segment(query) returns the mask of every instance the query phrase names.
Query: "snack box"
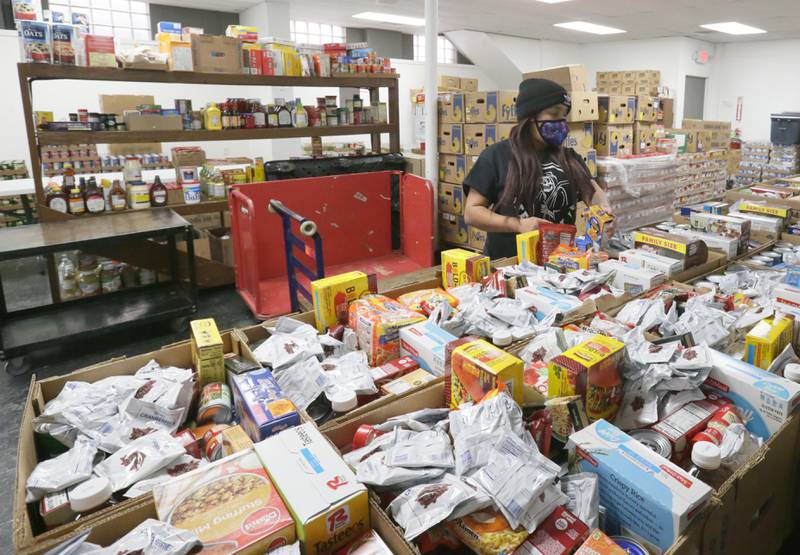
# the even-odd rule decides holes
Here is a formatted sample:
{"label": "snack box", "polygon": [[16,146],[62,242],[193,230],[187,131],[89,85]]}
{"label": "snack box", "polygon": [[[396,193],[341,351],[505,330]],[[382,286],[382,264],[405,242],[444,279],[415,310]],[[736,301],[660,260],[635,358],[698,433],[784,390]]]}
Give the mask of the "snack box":
{"label": "snack box", "polygon": [[697,479],[605,420],[601,419],[570,435],[568,443],[571,464],[583,472],[593,472],[599,477],[600,504],[606,508],[606,530],[632,536],[660,550],[668,550],[711,498],[712,488]]}
{"label": "snack box", "polygon": [[538,246],[540,234],[538,230],[532,231],[516,235],[517,254],[518,262],[521,263],[526,260],[534,264],[538,264]]}
{"label": "snack box", "polygon": [[408,356],[402,357],[389,361],[380,366],[369,369],[375,384],[379,387],[395,380],[419,368],[419,364],[412,358]]}
{"label": "snack box", "polygon": [[641,269],[652,272],[661,273],[669,277],[674,275],[683,271],[685,267],[683,261],[639,249],[631,249],[619,253],[618,257],[620,261],[626,264],[635,266]]}
{"label": "snack box", "polygon": [[756,231],[762,231],[772,233],[780,233],[784,226],[784,218],[750,212],[730,211],[729,215],[738,218],[748,220],[751,224],[751,230]]}
{"label": "snack box", "polygon": [[441,252],[441,263],[442,283],[445,288],[456,287],[466,283],[479,282],[483,278],[491,273],[490,258],[465,249],[451,249]]}
{"label": "snack box", "polygon": [[720,352],[710,349],[712,367],[709,376],[702,387],[707,392],[713,392],[730,399],[740,411],[748,416],[746,426],[749,431],[765,440],[778,430],[790,417],[800,402],[800,384],[791,381]]}
{"label": "snack box", "polygon": [[300,416],[294,405],[283,393],[269,369],[260,369],[243,374],[230,374],[230,383],[235,407],[242,427],[253,441],[260,441],[267,437],[300,423]]}
{"label": "snack box", "polygon": [[381,391],[387,395],[400,395],[412,390],[419,388],[437,378],[433,374],[423,369],[419,368],[398,378],[387,383],[381,387]]}
{"label": "snack box", "polygon": [[747,250],[750,237],[751,224],[749,220],[728,216],[713,214],[705,212],[692,212],[689,219],[691,227],[696,230],[713,234],[718,234],[724,237],[737,239],[739,243],[739,253],[743,253]]}
{"label": "snack box", "polygon": [[296,538],[295,522],[258,456],[251,449],[230,456],[174,478],[155,487],[153,493],[159,519],[176,527],[188,530],[196,534],[206,549],[227,553],[263,553],[283,545],[294,543]]}
{"label": "snack box", "polygon": [[190,321],[192,362],[195,370],[198,375],[198,381],[201,388],[207,384],[216,382],[225,383],[224,350],[223,343],[214,319],[206,319]]}
{"label": "snack box", "polygon": [[[735,258],[740,252],[741,243],[739,239],[728,237],[718,234],[699,231],[675,228],[671,231],[676,235],[683,237],[685,240],[702,242],[709,248],[722,251],[729,259]],[[686,267],[694,266],[687,262]]]}
{"label": "snack box", "polygon": [[446,344],[457,339],[456,337],[430,321],[426,320],[400,329],[400,356],[410,356],[424,369],[436,376],[443,376],[445,367],[445,348]]}
{"label": "snack box", "polygon": [[642,248],[651,252],[684,261],[686,268],[704,264],[708,257],[707,247],[701,240],[691,239],[672,233],[667,233],[657,229],[648,227],[637,230],[634,234],[634,248]]}
{"label": "snack box", "polygon": [[654,424],[651,428],[667,438],[670,442],[672,450],[671,460],[675,463],[681,465],[690,458],[692,445],[690,439],[697,433],[703,430],[709,421],[724,402],[719,395],[711,395],[706,399],[690,402]]}
{"label": "snack box", "polygon": [[518,555],[568,555],[574,552],[589,535],[589,528],[585,523],[562,506],[558,506],[537,528],[513,554]]}
{"label": "snack box", "polygon": [[626,551],[599,529],[594,529],[589,536],[577,550],[574,555],[628,555],[628,552]]}
{"label": "snack box", "polygon": [[615,272],[613,283],[614,287],[625,291],[632,294],[636,294],[647,291],[663,283],[667,280],[666,274],[651,271],[635,265],[612,259],[607,261],[600,262],[597,269],[601,272]]}
{"label": "snack box", "polygon": [[349,543],[371,529],[367,488],[357,480],[354,473],[324,436],[317,429],[313,423],[307,423],[284,431],[257,444],[255,450],[284,501],[295,518],[297,538],[303,545],[303,553],[310,555],[329,553]]}
{"label": "snack box", "polygon": [[479,402],[486,393],[502,384],[507,392],[520,405],[523,399],[523,361],[486,341],[481,339],[460,345],[452,351],[451,394],[450,407],[455,409],[464,402]]}
{"label": "snack box", "polygon": [[767,370],[775,359],[779,356],[786,346],[792,343],[794,318],[784,317],[776,322],[774,318],[765,318],[750,330],[745,339],[745,355],[744,360],[748,363],[763,369]]}
{"label": "snack box", "polygon": [[603,418],[613,419],[619,409],[623,394],[623,383],[618,367],[624,355],[624,344],[610,337],[602,335],[596,335],[591,338],[575,346],[552,358],[548,364],[548,397],[552,398],[579,395],[586,400],[586,414],[591,422]]}
{"label": "snack box", "polygon": [[382,295],[369,295],[350,304],[349,311],[349,325],[356,333],[360,348],[366,352],[370,367],[379,366],[400,356],[400,347],[399,332],[401,328],[426,320],[425,316],[411,310],[399,302]]}
{"label": "snack box", "polygon": [[375,281],[370,279],[368,275],[359,271],[355,271],[311,281],[311,290],[317,330],[321,333],[325,333],[330,327],[338,323],[346,323],[348,319],[348,307],[350,303],[373,291],[377,290]]}
{"label": "snack box", "polygon": [[739,212],[760,214],[784,219],[788,219],[792,214],[791,208],[780,206],[769,205],[761,202],[756,202],[740,201],[738,208]]}
{"label": "snack box", "polygon": [[723,215],[727,214],[730,206],[728,203],[722,202],[708,202],[701,205],[702,207],[702,211],[707,212],[712,214]]}
{"label": "snack box", "polygon": [[531,310],[535,310],[535,317],[541,321],[553,311],[557,311],[565,315],[583,304],[580,300],[573,296],[559,293],[541,285],[537,285],[519,288],[515,290],[515,298],[522,301],[531,306]]}

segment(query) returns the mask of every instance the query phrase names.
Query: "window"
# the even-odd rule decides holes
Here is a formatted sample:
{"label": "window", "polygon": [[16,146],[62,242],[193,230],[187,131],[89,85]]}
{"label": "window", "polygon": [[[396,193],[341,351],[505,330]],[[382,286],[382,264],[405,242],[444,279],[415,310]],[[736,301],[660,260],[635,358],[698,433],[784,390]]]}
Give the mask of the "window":
{"label": "window", "polygon": [[[454,45],[445,36],[437,36],[437,61],[441,64],[453,64],[457,62],[457,51]],[[413,51],[414,61],[425,62],[425,35],[413,35]]]}
{"label": "window", "polygon": [[62,21],[67,23],[84,24],[88,25],[92,33],[120,38],[143,40],[153,40],[150,22],[149,5],[147,1],[127,0],[52,0],[49,5],[53,21]]}
{"label": "window", "polygon": [[321,45],[327,43],[346,43],[346,35],[345,28],[340,26],[310,22],[290,20],[290,39],[300,44],[306,44]]}

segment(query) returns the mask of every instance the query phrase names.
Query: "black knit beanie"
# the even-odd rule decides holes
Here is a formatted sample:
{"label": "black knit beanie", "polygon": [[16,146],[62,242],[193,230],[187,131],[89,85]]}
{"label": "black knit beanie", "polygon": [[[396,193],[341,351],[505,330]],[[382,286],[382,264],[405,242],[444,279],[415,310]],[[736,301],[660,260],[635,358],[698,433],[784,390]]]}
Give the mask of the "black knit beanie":
{"label": "black knit beanie", "polygon": [[520,83],[516,104],[516,110],[518,121],[534,116],[541,111],[554,105],[559,104],[566,104],[569,113],[571,106],[571,98],[567,91],[560,85],[552,81],[545,79],[531,78],[525,80]]}

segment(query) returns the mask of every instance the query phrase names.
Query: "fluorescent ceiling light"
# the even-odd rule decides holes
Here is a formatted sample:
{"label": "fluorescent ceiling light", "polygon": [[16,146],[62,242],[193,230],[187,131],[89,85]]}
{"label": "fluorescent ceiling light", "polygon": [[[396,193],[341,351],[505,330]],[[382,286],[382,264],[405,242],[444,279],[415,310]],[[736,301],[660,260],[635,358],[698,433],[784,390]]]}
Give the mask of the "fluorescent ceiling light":
{"label": "fluorescent ceiling light", "polygon": [[387,23],[421,27],[425,25],[425,20],[422,18],[418,18],[398,15],[385,13],[371,12],[362,12],[352,16],[353,18],[373,21]]}
{"label": "fluorescent ceiling light", "polygon": [[738,35],[757,34],[766,33],[767,31],[762,29],[736,22],[722,22],[724,23],[705,24],[699,26],[710,30],[728,34]]}
{"label": "fluorescent ceiling light", "polygon": [[615,28],[591,23],[582,21],[571,21],[573,22],[558,23],[553,26],[583,32],[601,35],[624,33],[627,31]]}

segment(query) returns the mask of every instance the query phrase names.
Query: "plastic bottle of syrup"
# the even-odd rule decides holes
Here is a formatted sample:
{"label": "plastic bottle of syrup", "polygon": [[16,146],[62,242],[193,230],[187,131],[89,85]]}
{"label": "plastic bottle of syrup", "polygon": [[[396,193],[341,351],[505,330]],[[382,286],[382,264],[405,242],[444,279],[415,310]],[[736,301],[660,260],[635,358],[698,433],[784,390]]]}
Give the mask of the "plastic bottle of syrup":
{"label": "plastic bottle of syrup", "polygon": [[150,205],[154,207],[167,206],[167,194],[168,192],[166,187],[160,180],[159,176],[156,176],[154,182],[150,188]]}
{"label": "plastic bottle of syrup", "polygon": [[283,98],[277,98],[276,101],[276,111],[278,123],[278,127],[292,127],[292,116],[290,111],[287,107]]}
{"label": "plastic bottle of syrup", "polygon": [[701,441],[694,444],[691,454],[692,467],[689,470],[689,474],[697,478],[717,490],[724,483],[728,476],[726,471],[721,468],[721,455],[720,448],[716,445],[707,441]]}
{"label": "plastic bottle of syrup", "polygon": [[112,212],[113,211],[122,211],[126,209],[127,205],[127,195],[119,180],[114,180],[111,188],[109,192],[109,199]]}
{"label": "plastic bottle of syrup", "polygon": [[54,183],[50,183],[47,188],[46,205],[51,209],[59,212],[66,213],[68,212],[68,196],[58,184]]}
{"label": "plastic bottle of syrup", "polygon": [[84,196],[82,192],[79,188],[75,187],[76,188],[71,189],[69,195],[69,213],[75,215],[81,215],[86,212],[86,208]]}
{"label": "plastic bottle of syrup", "polygon": [[308,114],[302,104],[301,99],[297,98],[295,102],[295,109],[293,113],[293,126],[301,128],[308,127]]}
{"label": "plastic bottle of syrup", "polygon": [[102,189],[98,186],[95,178],[90,176],[85,194],[86,210],[92,214],[99,214],[105,212],[105,201]]}

